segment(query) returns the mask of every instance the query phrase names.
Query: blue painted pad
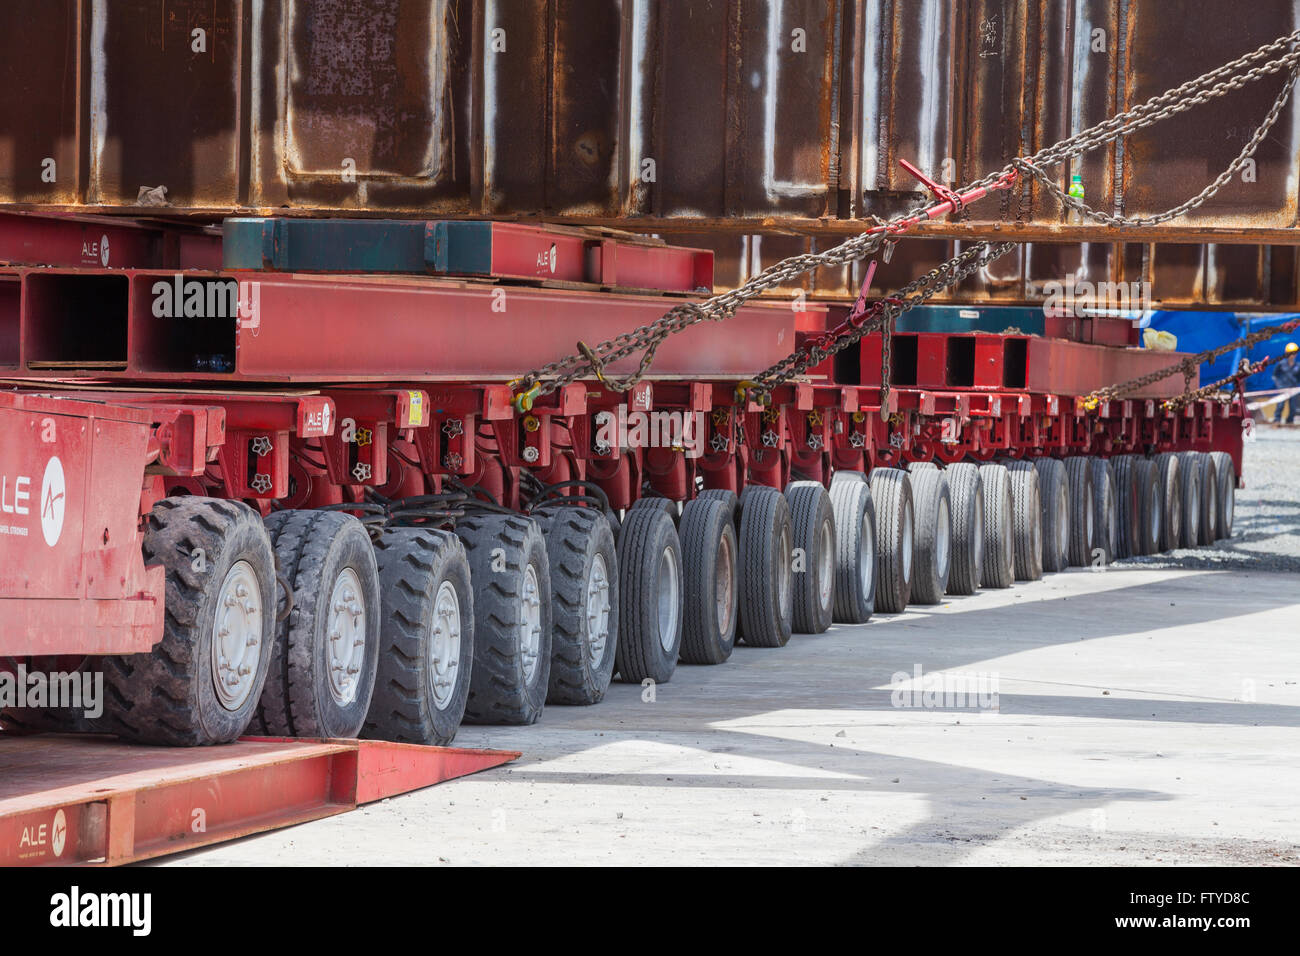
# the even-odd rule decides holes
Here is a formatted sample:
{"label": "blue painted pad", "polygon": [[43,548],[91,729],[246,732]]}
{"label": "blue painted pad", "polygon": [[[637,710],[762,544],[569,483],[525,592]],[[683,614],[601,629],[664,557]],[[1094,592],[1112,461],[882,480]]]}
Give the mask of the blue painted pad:
{"label": "blue painted pad", "polygon": [[896,332],[935,332],[950,333],[973,332],[1000,333],[1009,328],[1019,329],[1023,334],[1040,335],[1045,334],[1045,322],[1042,307],[1022,307],[990,306],[970,307],[939,305],[935,306],[919,306],[905,313],[896,322]]}
{"label": "blue painted pad", "polygon": [[[1170,332],[1178,338],[1178,351],[1196,353],[1242,338],[1249,333],[1293,319],[1295,314],[1252,315],[1224,312],[1155,311],[1150,317],[1149,327]],[[1207,384],[1230,375],[1243,357],[1255,361],[1282,353],[1288,341],[1300,341],[1300,334],[1283,334],[1257,345],[1247,353],[1239,349],[1201,367],[1200,384]],[[1272,389],[1271,368],[1250,377],[1245,384],[1248,392]]]}
{"label": "blue painted pad", "polygon": [[393,220],[319,220],[280,218],[230,218],[223,223],[223,267],[229,269],[270,271],[423,273],[430,270],[426,259],[426,234],[435,223]]}

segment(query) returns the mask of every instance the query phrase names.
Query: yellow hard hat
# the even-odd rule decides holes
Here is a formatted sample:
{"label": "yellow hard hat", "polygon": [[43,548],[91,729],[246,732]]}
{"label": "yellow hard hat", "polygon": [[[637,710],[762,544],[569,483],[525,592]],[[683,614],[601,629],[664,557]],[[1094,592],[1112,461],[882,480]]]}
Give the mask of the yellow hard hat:
{"label": "yellow hard hat", "polygon": [[1285,351],[1288,355],[1300,351],[1300,344],[1293,342],[1291,342],[1286,344]]}

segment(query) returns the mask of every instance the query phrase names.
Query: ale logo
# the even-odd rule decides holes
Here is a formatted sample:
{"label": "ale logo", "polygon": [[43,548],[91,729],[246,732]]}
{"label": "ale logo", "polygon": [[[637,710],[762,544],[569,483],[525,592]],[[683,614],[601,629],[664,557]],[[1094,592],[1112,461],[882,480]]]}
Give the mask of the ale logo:
{"label": "ale logo", "polygon": [[66,502],[66,488],[64,472],[59,458],[55,456],[50,459],[45,469],[40,496],[41,522],[44,538],[48,546],[54,547],[60,539],[64,521]]}
{"label": "ale logo", "polygon": [[109,263],[109,239],[106,234],[102,234],[100,242],[100,257],[102,266],[107,268]]}
{"label": "ale logo", "polygon": [[55,815],[51,832],[51,845],[54,856],[59,858],[62,854],[65,846],[67,834],[67,824],[64,809],[59,809]]}

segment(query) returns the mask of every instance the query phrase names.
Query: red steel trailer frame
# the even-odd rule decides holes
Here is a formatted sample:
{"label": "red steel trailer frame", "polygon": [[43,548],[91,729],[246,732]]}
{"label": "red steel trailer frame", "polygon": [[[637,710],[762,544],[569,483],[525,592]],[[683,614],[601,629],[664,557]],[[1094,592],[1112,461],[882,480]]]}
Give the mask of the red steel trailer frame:
{"label": "red steel trailer frame", "polygon": [[[1173,412],[1160,406],[1184,385],[1176,375],[1126,399],[1091,405],[1085,397],[1102,385],[1171,366],[1183,356],[1084,341],[1109,334],[1100,323],[1061,323],[1061,338],[1000,334],[895,334],[887,405],[881,408],[881,339],[875,334],[758,403],[739,394],[736,384],[839,319],[833,309],[780,302],[747,306],[727,323],[702,323],[664,344],[651,375],[625,394],[597,380],[574,382],[520,412],[512,402],[511,376],[570,350],[575,340],[599,341],[658,317],[672,296],[609,292],[594,283],[532,278],[520,285],[517,265],[498,275],[465,277],[223,272],[213,267],[214,235],[188,230],[115,226],[93,267],[71,262],[102,225],[94,220],[0,216],[0,252],[25,264],[0,270],[0,365],[9,385],[0,395],[0,659],[144,653],[160,640],[166,596],[162,569],[144,563],[141,549],[147,516],[160,498],[182,494],[248,501],[262,513],[364,503],[372,492],[397,500],[467,485],[515,512],[530,510],[525,475],[554,488],[590,482],[619,513],[650,494],[685,503],[708,489],[785,488],[797,477],[831,486],[833,474],[921,463],[1216,450],[1230,455],[1239,482],[1244,404],[1201,399]],[[116,835],[117,804],[70,791],[55,801],[0,796],[0,840],[67,797],[87,842],[68,858],[121,861],[191,844],[178,829],[141,821],[144,806],[172,820],[169,800],[134,799],[137,839]],[[695,448],[622,443],[600,425],[626,411],[700,416]],[[280,819],[308,819],[338,806],[330,761],[360,759],[345,744],[312,752],[297,778],[315,802]],[[238,315],[169,317],[156,308],[161,299],[234,286],[242,293]],[[548,249],[545,228],[517,227],[499,232],[493,264]],[[559,238],[627,269],[625,247],[607,237],[575,238],[569,230]],[[248,832],[240,817],[265,813],[269,804],[250,798],[231,812],[226,834]],[[698,258],[686,253],[658,258],[691,268],[691,282],[703,274]],[[223,370],[195,370],[207,352],[230,358]],[[261,776],[296,772],[274,755]],[[654,271],[640,270],[636,284],[644,290]],[[129,786],[162,787],[157,775]],[[632,370],[630,359],[607,372]]]}

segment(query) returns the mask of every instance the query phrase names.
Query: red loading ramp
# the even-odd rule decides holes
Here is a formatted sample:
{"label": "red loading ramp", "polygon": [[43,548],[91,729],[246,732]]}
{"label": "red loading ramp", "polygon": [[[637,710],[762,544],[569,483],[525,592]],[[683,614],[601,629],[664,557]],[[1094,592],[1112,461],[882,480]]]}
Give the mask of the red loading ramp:
{"label": "red loading ramp", "polygon": [[180,749],[133,746],[106,737],[0,734],[0,866],[99,864],[114,865],[151,858],[342,813],[357,806],[511,762],[519,752],[433,747],[376,741],[246,738],[224,747]]}

